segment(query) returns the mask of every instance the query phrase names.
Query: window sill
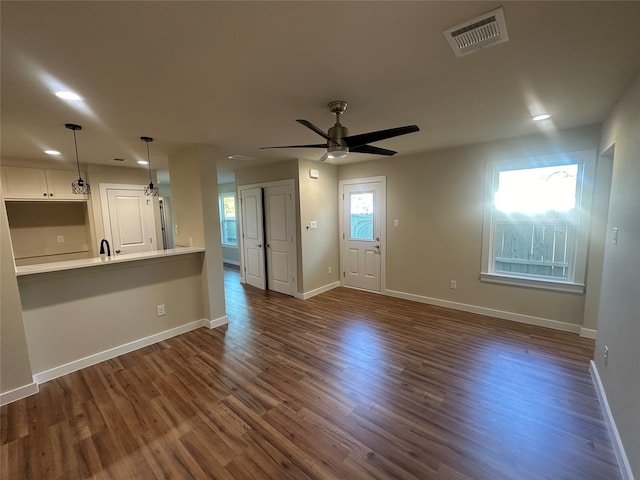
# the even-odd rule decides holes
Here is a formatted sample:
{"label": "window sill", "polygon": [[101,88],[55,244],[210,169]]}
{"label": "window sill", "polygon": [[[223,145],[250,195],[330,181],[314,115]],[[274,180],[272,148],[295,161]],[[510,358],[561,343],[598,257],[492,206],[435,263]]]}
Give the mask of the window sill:
{"label": "window sill", "polygon": [[225,243],[221,243],[222,246],[227,248],[231,248],[238,249],[238,245],[236,244]]}
{"label": "window sill", "polygon": [[524,287],[564,292],[569,293],[584,294],[585,288],[584,284],[575,283],[542,279],[536,279],[521,277],[510,276],[492,273],[480,273],[480,280],[484,282],[504,284]]}

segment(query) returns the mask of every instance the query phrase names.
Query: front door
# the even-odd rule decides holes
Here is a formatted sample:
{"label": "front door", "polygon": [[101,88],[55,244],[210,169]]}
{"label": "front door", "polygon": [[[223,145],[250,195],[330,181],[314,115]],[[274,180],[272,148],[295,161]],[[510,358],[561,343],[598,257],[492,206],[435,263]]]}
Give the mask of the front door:
{"label": "front door", "polygon": [[342,243],[341,247],[343,282],[346,286],[380,292],[384,247],[382,234],[384,210],[384,182],[380,179],[370,181],[342,182]]}
{"label": "front door", "polygon": [[284,186],[274,186],[264,188],[264,203],[267,255],[267,267],[268,289],[289,295],[294,295],[295,264],[295,217],[293,195],[293,186],[288,185]]}
{"label": "front door", "polygon": [[144,196],[144,186],[140,187],[131,186],[124,188],[104,188],[104,195],[106,202],[106,213],[103,207],[103,216],[105,231],[105,237],[110,241],[111,255],[130,253],[136,253],[155,250],[159,249],[156,239],[154,214],[152,197]]}
{"label": "front door", "polygon": [[243,250],[243,263],[245,282],[250,285],[265,290],[266,286],[264,254],[263,213],[262,188],[241,189],[242,240]]}

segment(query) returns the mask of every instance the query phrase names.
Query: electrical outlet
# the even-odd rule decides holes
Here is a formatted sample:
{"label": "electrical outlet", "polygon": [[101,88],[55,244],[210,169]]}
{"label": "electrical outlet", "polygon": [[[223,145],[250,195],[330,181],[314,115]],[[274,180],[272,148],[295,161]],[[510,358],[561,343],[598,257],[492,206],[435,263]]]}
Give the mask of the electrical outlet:
{"label": "electrical outlet", "polygon": [[604,346],[604,350],[603,355],[605,362],[605,366],[606,366],[608,362],[608,358],[609,352],[608,346]]}
{"label": "electrical outlet", "polygon": [[332,273],[332,268],[330,265],[328,268],[328,274],[331,275]]}
{"label": "electrical outlet", "polygon": [[58,235],[57,238],[57,243],[64,243],[64,239],[63,235]]}
{"label": "electrical outlet", "polygon": [[450,280],[450,289],[455,289],[453,290],[457,289],[457,281],[455,280]]}
{"label": "electrical outlet", "polygon": [[157,305],[157,316],[163,316],[166,314],[165,305],[163,304],[159,305]]}

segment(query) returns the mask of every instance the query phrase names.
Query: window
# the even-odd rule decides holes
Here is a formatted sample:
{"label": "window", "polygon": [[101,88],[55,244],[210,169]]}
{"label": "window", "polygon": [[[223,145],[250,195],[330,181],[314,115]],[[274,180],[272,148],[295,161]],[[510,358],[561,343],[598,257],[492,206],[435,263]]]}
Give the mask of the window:
{"label": "window", "polygon": [[487,168],[486,199],[483,238],[483,259],[481,280],[487,281],[574,292],[583,292],[585,271],[588,224],[595,159],[595,152],[580,152],[572,154],[537,157],[516,161],[491,163]]}
{"label": "window", "polygon": [[373,217],[374,205],[374,196],[373,192],[359,192],[350,194],[350,227],[351,225],[350,239],[355,240],[373,240],[373,231],[374,221]]}
{"label": "window", "polygon": [[231,193],[223,193],[219,195],[220,201],[221,232],[222,244],[237,246],[236,208],[235,194]]}

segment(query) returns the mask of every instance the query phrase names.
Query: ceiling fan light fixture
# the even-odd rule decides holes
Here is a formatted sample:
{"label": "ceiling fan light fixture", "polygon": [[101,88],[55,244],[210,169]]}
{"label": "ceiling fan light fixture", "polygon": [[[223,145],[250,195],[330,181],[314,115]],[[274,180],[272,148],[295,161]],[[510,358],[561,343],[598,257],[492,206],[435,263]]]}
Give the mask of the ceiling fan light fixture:
{"label": "ceiling fan light fixture", "polygon": [[344,147],[336,147],[338,148],[328,151],[327,158],[334,159],[344,158],[348,156],[349,151],[348,148]]}
{"label": "ceiling fan light fixture", "polygon": [[76,131],[83,129],[80,125],[68,123],[64,126],[73,131],[74,144],[75,150],[77,167],[78,175],[78,179],[72,182],[72,194],[89,195],[91,192],[90,185],[82,179],[80,169],[78,153],[76,135]]}
{"label": "ceiling fan light fixture", "polygon": [[347,101],[335,101],[328,104],[329,111],[336,116],[336,123],[326,132],[307,120],[297,119],[296,121],[325,139],[325,143],[301,145],[294,145],[267,147],[260,147],[261,149],[284,148],[322,148],[327,150],[318,161],[324,161],[328,159],[338,159],[346,157],[350,152],[391,156],[398,152],[374,146],[368,144],[415,132],[421,130],[415,125],[410,125],[356,135],[349,135],[348,129],[340,123],[340,117],[347,107]]}
{"label": "ceiling fan light fixture", "polygon": [[149,174],[149,178],[150,184],[145,188],[144,193],[147,196],[158,196],[159,194],[158,190],[158,186],[153,184],[152,180],[151,169],[150,157],[149,148],[149,143],[153,141],[153,138],[144,136],[139,138],[146,143],[147,149],[147,161]]}

